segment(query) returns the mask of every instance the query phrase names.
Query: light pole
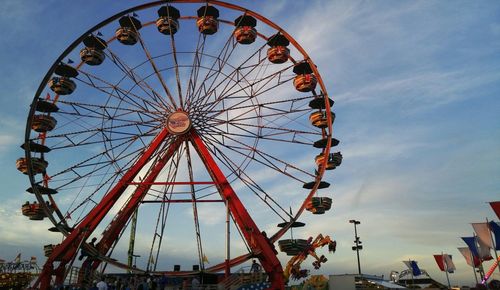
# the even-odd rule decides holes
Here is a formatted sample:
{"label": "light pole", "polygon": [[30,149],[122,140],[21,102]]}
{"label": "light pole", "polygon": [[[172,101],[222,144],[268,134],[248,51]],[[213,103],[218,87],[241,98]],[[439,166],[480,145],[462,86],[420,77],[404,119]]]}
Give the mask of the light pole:
{"label": "light pole", "polygon": [[351,247],[353,251],[356,251],[357,255],[358,270],[358,274],[361,275],[360,259],[359,255],[359,251],[362,250],[363,246],[362,247],[360,239],[357,234],[357,225],[361,224],[359,223],[361,222],[353,219],[348,221],[350,222],[348,223],[353,223],[354,225],[355,235],[355,239],[354,241],[355,245]]}

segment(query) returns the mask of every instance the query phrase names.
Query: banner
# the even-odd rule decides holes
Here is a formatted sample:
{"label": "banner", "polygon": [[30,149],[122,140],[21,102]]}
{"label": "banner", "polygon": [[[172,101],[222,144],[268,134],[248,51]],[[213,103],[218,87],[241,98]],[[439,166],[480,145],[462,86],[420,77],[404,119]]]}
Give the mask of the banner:
{"label": "banner", "polygon": [[481,263],[481,262],[478,257],[473,257],[473,256],[469,248],[467,247],[460,247],[458,248],[457,248],[462,255],[463,255],[465,259],[467,264],[472,267],[478,267]]}
{"label": "banner", "polygon": [[478,251],[476,241],[476,237],[472,236],[474,237],[462,237],[463,241],[465,242],[472,253],[474,257],[478,257],[480,256]]}
{"label": "banner", "polygon": [[443,255],[445,266],[445,267],[449,273],[453,273],[456,269],[456,268],[452,260],[452,256],[447,254],[445,254]]}
{"label": "banner", "polygon": [[408,269],[412,271],[412,275],[414,276],[418,276],[422,274],[421,270],[420,269],[417,264],[417,262],[413,260],[408,260],[410,261],[403,261],[403,262],[408,268]]}
{"label": "banner", "polygon": [[493,259],[492,255],[491,257],[490,247],[489,247],[482,242],[482,240],[478,239],[477,242],[478,242],[478,246],[479,258],[484,261],[488,261]]}
{"label": "banner", "polygon": [[480,223],[471,223],[472,226],[478,238],[482,243],[490,248],[490,249],[493,248],[490,231],[488,223],[484,222]]}
{"label": "banner", "polygon": [[495,248],[496,250],[500,250],[500,225],[497,223],[493,221],[490,221],[489,223],[489,227],[495,238]]}
{"label": "banner", "polygon": [[495,213],[500,220],[500,201],[496,201],[494,202],[490,202],[490,205]]}
{"label": "banner", "polygon": [[21,261],[21,253],[19,253],[14,260],[14,263],[19,264]]}
{"label": "banner", "polygon": [[442,254],[437,254],[439,255],[433,255],[435,260],[438,265],[438,266],[441,271],[445,271],[445,268],[443,256]]}
{"label": "banner", "polygon": [[436,254],[438,255],[433,255],[440,270],[444,272],[445,271],[452,273],[456,270],[456,268],[452,260],[452,256],[447,254]]}

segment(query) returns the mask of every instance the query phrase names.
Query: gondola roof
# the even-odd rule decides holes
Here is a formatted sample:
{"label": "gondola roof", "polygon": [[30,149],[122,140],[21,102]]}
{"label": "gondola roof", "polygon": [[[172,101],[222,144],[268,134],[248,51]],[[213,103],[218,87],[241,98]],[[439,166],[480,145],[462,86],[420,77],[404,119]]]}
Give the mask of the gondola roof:
{"label": "gondola roof", "polygon": [[288,39],[283,35],[279,33],[277,33],[269,38],[267,44],[270,46],[288,46],[290,43]]}
{"label": "gondola roof", "polygon": [[234,24],[235,22],[235,26],[239,27],[244,26],[249,26],[254,27],[257,25],[257,21],[254,17],[247,15],[242,15],[235,19]]}
{"label": "gondola roof", "polygon": [[120,18],[119,21],[121,27],[127,27],[132,28],[138,30],[142,28],[142,25],[140,21],[136,18],[132,16],[124,16]]}
{"label": "gondola roof", "polygon": [[163,6],[159,8],[157,12],[158,12],[158,16],[163,17],[172,17],[170,18],[176,19],[180,18],[180,11],[174,7],[170,6]]}
{"label": "gondola roof", "polygon": [[54,73],[60,76],[67,77],[75,77],[79,74],[75,68],[66,64],[62,63],[60,63],[55,69]]}
{"label": "gondola roof", "polygon": [[107,46],[107,45],[106,41],[101,38],[98,37],[93,35],[89,35],[85,38],[84,38],[83,42],[86,47],[94,48],[98,50],[104,50]]}
{"label": "gondola roof", "polygon": [[197,12],[198,17],[209,16],[213,16],[211,17],[217,18],[219,17],[219,13],[218,9],[212,6],[203,6],[198,9]]}

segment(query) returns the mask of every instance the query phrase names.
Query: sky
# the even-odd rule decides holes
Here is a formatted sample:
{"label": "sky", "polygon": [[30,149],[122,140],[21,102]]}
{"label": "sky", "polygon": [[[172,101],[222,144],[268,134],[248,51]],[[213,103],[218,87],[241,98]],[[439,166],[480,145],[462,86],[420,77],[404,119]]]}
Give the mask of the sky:
{"label": "sky", "polygon": [[[500,97],[500,2],[492,1],[279,1],[232,1],[267,17],[284,29],[297,40],[317,65],[331,98],[336,102],[333,109],[336,114],[334,134],[341,142],[338,148],[344,156],[342,165],[333,172],[327,172],[323,179],[333,184],[328,191],[333,199],[333,210],[322,216],[305,216],[308,226],[294,235],[328,234],[338,241],[337,253],[328,255],[329,262],[315,273],[334,274],[355,273],[357,269],[355,253],[351,250],[354,234],[350,218],[362,221],[357,230],[364,247],[361,253],[361,266],[363,273],[388,276],[391,270],[402,271],[404,267],[403,261],[413,259],[436,280],[445,283],[444,273],[439,272],[432,255],[444,252],[452,255],[457,269],[450,277],[452,284],[473,285],[472,271],[456,248],[466,246],[459,237],[472,235],[471,223],[497,219],[487,202],[500,200]],[[30,223],[20,212],[20,205],[31,198],[25,191],[29,183],[28,179],[16,170],[14,161],[25,153],[18,147],[23,141],[29,107],[38,86],[50,66],[68,45],[89,28],[110,16],[144,1],[20,1],[8,0],[3,3],[0,20],[4,31],[2,35],[0,61],[3,73],[0,83],[4,90],[0,97],[4,106],[0,107],[0,155],[3,188],[0,209],[0,258],[10,260],[21,251],[24,257],[37,256],[41,265],[43,261],[42,245],[59,240],[47,232],[48,222]],[[498,270],[493,277],[500,279]]]}

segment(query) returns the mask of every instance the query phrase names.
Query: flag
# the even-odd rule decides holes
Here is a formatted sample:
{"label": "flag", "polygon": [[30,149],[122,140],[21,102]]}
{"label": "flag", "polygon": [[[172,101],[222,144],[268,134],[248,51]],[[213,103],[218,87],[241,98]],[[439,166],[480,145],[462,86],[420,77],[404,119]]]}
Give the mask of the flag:
{"label": "flag", "polygon": [[414,276],[418,276],[422,274],[421,270],[420,269],[417,264],[417,262],[413,260],[408,260],[410,261],[403,261],[404,264],[412,271],[412,275]]}
{"label": "flag", "polygon": [[500,201],[496,201],[494,202],[490,202],[490,205],[495,213],[500,220]]}
{"label": "flag", "polygon": [[445,254],[443,255],[445,266],[445,270],[446,268],[449,273],[453,273],[456,269],[456,268],[452,260],[452,256],[447,254]]}
{"label": "flag", "polygon": [[500,225],[497,223],[493,221],[490,221],[489,223],[489,227],[495,238],[495,250],[500,250]]}
{"label": "flag", "polygon": [[433,255],[435,260],[438,265],[438,266],[441,271],[445,271],[445,268],[443,256],[442,254],[437,254],[439,255]]}
{"label": "flag", "polygon": [[477,238],[478,246],[479,258],[484,261],[488,261],[493,259],[492,255],[491,257],[490,247],[489,247],[482,242],[482,240],[478,239]]}
{"label": "flag", "polygon": [[471,252],[469,248],[467,247],[459,247],[458,249],[465,259],[467,264],[472,267],[478,267],[481,263],[481,262],[478,257],[473,257]]}
{"label": "flag", "polygon": [[155,263],[153,256],[150,256],[150,264],[154,265]]}
{"label": "flag", "polygon": [[481,223],[471,223],[472,226],[477,236],[479,241],[480,241],[485,245],[490,248],[493,248],[492,240],[491,239],[490,230],[488,224],[489,223],[483,222]]}
{"label": "flag", "polygon": [[202,262],[205,263],[209,264],[209,262],[207,257],[204,253],[203,255]]}
{"label": "flag", "polygon": [[474,237],[462,237],[463,241],[466,243],[474,257],[478,257],[480,256],[477,248],[476,241],[476,237],[472,236]]}
{"label": "flag", "polygon": [[21,253],[19,253],[14,260],[14,263],[19,264],[21,261]]}
{"label": "flag", "polygon": [[450,273],[453,273],[456,269],[456,268],[452,260],[452,256],[447,254],[436,254],[438,255],[434,255],[434,257],[438,266],[441,271],[446,271]]}

